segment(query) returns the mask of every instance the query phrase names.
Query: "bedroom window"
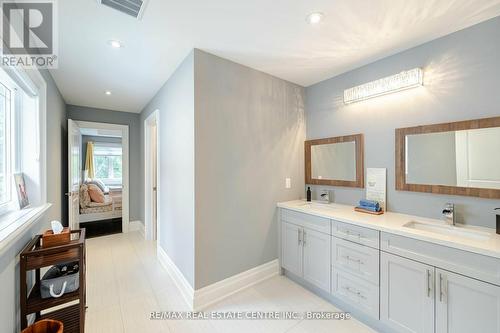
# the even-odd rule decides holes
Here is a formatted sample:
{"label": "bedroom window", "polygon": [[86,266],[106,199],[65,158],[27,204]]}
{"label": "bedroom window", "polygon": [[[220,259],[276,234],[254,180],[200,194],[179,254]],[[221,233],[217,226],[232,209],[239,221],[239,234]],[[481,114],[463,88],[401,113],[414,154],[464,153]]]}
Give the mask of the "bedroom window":
{"label": "bedroom window", "polygon": [[122,185],[122,149],[121,144],[94,142],[94,156],[95,178],[101,179],[106,185]]}

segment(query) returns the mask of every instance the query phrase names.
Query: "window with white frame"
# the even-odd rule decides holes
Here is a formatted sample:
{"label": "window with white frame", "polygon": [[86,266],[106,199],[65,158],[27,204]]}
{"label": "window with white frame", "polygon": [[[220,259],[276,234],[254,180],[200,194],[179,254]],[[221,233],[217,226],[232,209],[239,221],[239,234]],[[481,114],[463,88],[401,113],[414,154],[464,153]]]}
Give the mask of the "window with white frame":
{"label": "window with white frame", "polygon": [[114,143],[94,142],[94,166],[95,178],[101,179],[107,186],[122,185],[122,145],[119,143]]}
{"label": "window with white frame", "polygon": [[2,216],[7,213],[19,210],[20,206],[16,184],[14,178],[15,174],[22,173],[25,183],[21,185],[22,191],[20,195],[24,195],[31,207],[43,204],[42,174],[40,136],[40,109],[38,91],[25,72],[6,71],[0,68],[0,232],[10,221],[4,221]]}

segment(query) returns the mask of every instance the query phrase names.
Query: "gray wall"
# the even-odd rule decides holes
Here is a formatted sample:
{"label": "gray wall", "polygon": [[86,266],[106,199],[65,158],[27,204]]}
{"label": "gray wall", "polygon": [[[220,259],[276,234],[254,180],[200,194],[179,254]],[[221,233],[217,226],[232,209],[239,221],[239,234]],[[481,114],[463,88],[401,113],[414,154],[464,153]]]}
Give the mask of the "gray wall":
{"label": "gray wall", "polygon": [[[196,252],[195,287],[198,289],[277,258],[278,251],[277,247],[278,239],[275,206],[277,202],[295,199],[302,193],[304,182],[303,142],[305,138],[304,109],[304,89],[300,87],[269,75],[195,49],[195,178]],[[285,189],[285,177],[292,178],[292,189]]]}
{"label": "gray wall", "polygon": [[67,127],[66,104],[59,91],[50,73],[46,70],[40,70],[47,84],[47,129],[47,201],[53,204],[48,214],[48,218],[60,220],[67,223],[68,209],[67,200],[65,194],[68,186],[67,169]]}
{"label": "gray wall", "polygon": [[46,80],[47,88],[47,201],[53,204],[50,210],[32,226],[2,252],[0,254],[0,295],[0,331],[5,332],[19,332],[19,320],[20,316],[19,309],[19,271],[18,254],[34,235],[49,227],[47,222],[53,219],[64,220],[67,213],[66,201],[64,195],[67,184],[67,179],[65,173],[67,163],[66,142],[67,133],[65,103],[48,71],[42,70],[42,74]]}
{"label": "gray wall", "polygon": [[115,143],[120,143],[122,142],[121,138],[116,137],[96,136],[82,135],[82,167],[84,171],[85,169],[86,156],[87,148],[86,150],[88,141],[94,142]]}
{"label": "gray wall", "polygon": [[143,178],[141,175],[141,169],[140,146],[141,142],[140,127],[140,115],[136,113],[132,113],[93,108],[71,105],[67,105],[66,109],[68,118],[74,120],[107,123],[125,125],[129,125],[129,186],[130,190],[129,193],[130,211],[129,209],[130,220],[141,220],[141,203],[143,200],[139,189],[143,186]]}
{"label": "gray wall", "polygon": [[[394,132],[395,128],[496,116],[500,115],[500,95],[497,90],[500,85],[500,16],[490,20],[368,65],[306,88],[306,108],[307,138],[311,139],[360,133],[365,133],[365,167],[384,167],[388,169],[388,209],[392,211],[414,214],[428,217],[439,218],[444,203],[451,202],[458,204],[457,208],[459,219],[469,224],[479,225],[491,227],[495,226],[493,208],[500,206],[500,201],[466,197],[395,191],[394,152]],[[345,106],[342,102],[342,94],[344,89],[416,67],[424,68],[425,87],[401,92]],[[334,188],[336,202],[354,204],[364,196],[364,190],[344,188]]]}
{"label": "gray wall", "polygon": [[[142,125],[147,116],[158,108],[160,113],[159,133],[160,149],[159,159],[160,163],[160,174],[159,183],[161,196],[159,204],[160,234],[160,245],[180,270],[190,284],[194,287],[195,276],[194,267],[194,195],[195,191],[194,178],[195,159],[194,154],[194,56],[191,52],[142,112],[140,121]],[[141,140],[142,162],[144,159],[144,141],[143,128],[141,124]],[[144,177],[141,177],[141,204],[144,205]],[[144,163],[141,163],[142,174],[144,174]]]}

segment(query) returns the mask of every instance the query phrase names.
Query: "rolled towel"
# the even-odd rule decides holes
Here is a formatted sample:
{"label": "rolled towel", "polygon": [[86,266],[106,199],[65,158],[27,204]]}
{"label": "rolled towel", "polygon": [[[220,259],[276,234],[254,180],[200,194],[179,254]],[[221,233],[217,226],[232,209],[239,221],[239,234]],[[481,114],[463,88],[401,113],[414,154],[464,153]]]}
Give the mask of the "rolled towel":
{"label": "rolled towel", "polygon": [[376,208],[375,212],[376,211],[378,211],[380,207],[379,203],[376,201],[363,199],[359,201],[360,205],[360,206],[364,208],[365,207]]}
{"label": "rolled towel", "polygon": [[369,211],[378,212],[381,210],[380,207],[375,207],[363,206],[359,206],[356,208],[358,208]]}

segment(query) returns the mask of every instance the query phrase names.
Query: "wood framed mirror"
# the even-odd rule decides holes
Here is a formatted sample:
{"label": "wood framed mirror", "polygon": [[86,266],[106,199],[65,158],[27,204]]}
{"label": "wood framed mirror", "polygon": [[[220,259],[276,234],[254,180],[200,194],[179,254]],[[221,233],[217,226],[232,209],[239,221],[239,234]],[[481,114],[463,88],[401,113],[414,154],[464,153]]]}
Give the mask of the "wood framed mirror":
{"label": "wood framed mirror", "polygon": [[480,119],[395,129],[396,149],[395,154],[396,166],[396,190],[467,196],[496,199],[500,199],[500,117]]}
{"label": "wood framed mirror", "polygon": [[305,184],[353,187],[364,188],[364,143],[362,134],[355,135],[343,136],[328,138],[305,141]]}

